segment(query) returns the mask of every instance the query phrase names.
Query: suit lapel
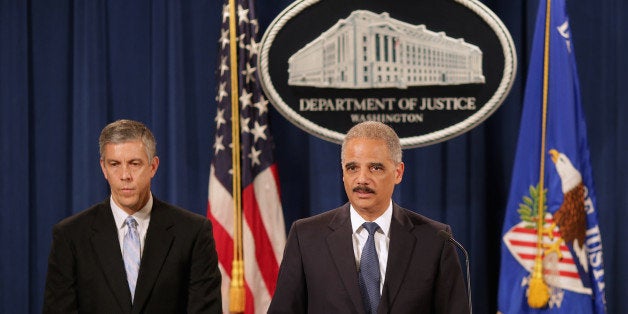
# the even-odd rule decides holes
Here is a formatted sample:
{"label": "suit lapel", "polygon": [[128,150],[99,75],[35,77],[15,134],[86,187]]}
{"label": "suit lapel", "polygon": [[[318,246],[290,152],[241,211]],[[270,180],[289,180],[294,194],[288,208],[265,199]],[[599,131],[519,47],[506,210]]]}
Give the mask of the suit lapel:
{"label": "suit lapel", "polygon": [[355,307],[361,313],[365,312],[363,306],[362,300],[359,288],[357,268],[355,261],[352,239],[352,231],[351,222],[349,214],[349,205],[342,206],[330,223],[329,226],[332,231],[326,238],[331,255],[338,270],[339,275]]}
{"label": "suit lapel", "polygon": [[131,298],[125,271],[117,233],[117,227],[107,199],[100,207],[92,225],[92,228],[94,232],[91,238],[92,248],[95,254],[109,286],[120,308],[126,312],[130,309],[131,303]]}
{"label": "suit lapel", "polygon": [[168,229],[175,224],[168,214],[164,204],[154,197],[154,203],[147,232],[145,243],[145,248],[142,256],[136,289],[133,310],[134,314],[140,312],[148,298],[157,279],[170,249],[174,238]]}
{"label": "suit lapel", "polygon": [[408,218],[400,207],[393,203],[393,217],[391,221],[389,252],[384,287],[380,309],[384,306],[388,307],[388,305],[393,303],[408,269],[415,246],[416,238],[411,232],[413,226]]}

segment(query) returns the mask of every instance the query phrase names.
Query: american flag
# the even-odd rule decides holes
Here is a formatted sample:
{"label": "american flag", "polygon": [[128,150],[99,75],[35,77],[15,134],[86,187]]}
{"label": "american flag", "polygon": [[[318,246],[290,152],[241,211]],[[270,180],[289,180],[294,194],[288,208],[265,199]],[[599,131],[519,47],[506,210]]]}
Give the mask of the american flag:
{"label": "american flag", "polygon": [[285,242],[285,228],[280,198],[277,168],[273,156],[273,144],[268,123],[268,101],[264,96],[258,80],[257,67],[257,59],[259,44],[256,40],[259,29],[252,1],[235,0],[238,73],[238,95],[231,95],[230,43],[229,24],[230,15],[229,0],[225,0],[222,13],[222,26],[219,41],[219,64],[216,75],[218,79],[216,126],[216,131],[213,149],[214,157],[210,169],[207,216],[213,223],[214,233],[222,278],[223,311],[227,312],[229,308],[229,290],[234,252],[234,220],[232,178],[234,171],[232,163],[232,149],[231,96],[237,96],[240,111],[241,177],[242,220],[245,298],[245,313],[266,313],[275,289],[277,275]]}

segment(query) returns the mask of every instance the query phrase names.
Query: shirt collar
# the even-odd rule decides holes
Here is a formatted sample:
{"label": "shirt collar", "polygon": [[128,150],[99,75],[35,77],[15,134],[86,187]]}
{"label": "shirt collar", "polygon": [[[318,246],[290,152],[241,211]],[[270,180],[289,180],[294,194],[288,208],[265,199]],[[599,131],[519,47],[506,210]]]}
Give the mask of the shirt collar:
{"label": "shirt collar", "polygon": [[[377,223],[384,235],[388,236],[389,234],[390,226],[392,218],[392,201],[391,199],[389,206],[382,215],[373,221]],[[354,233],[358,232],[359,228],[362,228],[362,224],[367,221],[359,215],[354,207],[350,204],[350,216],[352,227],[353,234]]]}
{"label": "shirt collar", "polygon": [[[132,215],[137,221],[140,226],[146,223],[150,218],[150,214],[152,210],[153,202],[153,197],[151,192],[149,199],[144,207],[140,210],[136,212]],[[115,222],[118,229],[122,229],[125,225],[125,220],[129,215],[117,205],[114,201],[112,197],[110,197],[110,204],[114,217]]]}

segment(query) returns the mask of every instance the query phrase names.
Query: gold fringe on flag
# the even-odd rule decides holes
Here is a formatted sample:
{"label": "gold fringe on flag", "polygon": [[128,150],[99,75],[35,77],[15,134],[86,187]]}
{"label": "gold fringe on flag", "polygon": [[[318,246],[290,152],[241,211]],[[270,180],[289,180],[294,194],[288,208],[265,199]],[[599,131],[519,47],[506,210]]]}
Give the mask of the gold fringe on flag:
{"label": "gold fringe on flag", "polygon": [[550,296],[548,287],[545,283],[543,279],[543,274],[542,259],[540,255],[536,255],[535,262],[531,278],[529,283],[528,300],[528,305],[532,308],[540,308],[544,307],[547,303]]}
{"label": "gold fringe on flag", "polygon": [[529,284],[528,299],[528,305],[532,308],[541,308],[546,306],[550,297],[549,288],[545,282],[543,276],[543,245],[545,214],[544,186],[545,164],[546,134],[548,89],[549,71],[549,55],[551,8],[551,0],[547,0],[546,10],[545,27],[544,53],[543,68],[542,122],[540,167],[539,186],[538,216],[537,219],[537,251],[531,277]]}

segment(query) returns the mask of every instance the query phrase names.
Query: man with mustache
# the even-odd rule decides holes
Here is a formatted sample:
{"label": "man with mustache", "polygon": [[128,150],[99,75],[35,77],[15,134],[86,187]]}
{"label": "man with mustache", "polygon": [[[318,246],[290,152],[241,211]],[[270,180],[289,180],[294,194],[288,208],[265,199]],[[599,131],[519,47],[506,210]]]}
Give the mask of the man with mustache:
{"label": "man with mustache", "polygon": [[150,186],[159,164],[159,159],[156,155],[156,143],[152,132],[142,123],[129,120],[118,120],[108,125],[102,130],[99,140],[101,169],[110,187],[110,196],[101,203],[63,220],[53,227],[53,241],[49,257],[43,309],[45,313],[221,313],[220,275],[211,224],[206,218],[158,200],[151,192]]}
{"label": "man with mustache", "polygon": [[358,124],[349,130],[342,144],[341,159],[344,187],[350,203],[315,216],[296,221],[291,227],[281,265],[276,289],[268,313],[469,313],[463,275],[455,248],[438,234],[439,230],[451,231],[450,227],[403,208],[391,201],[394,187],[402,181],[404,166],[399,138],[393,129],[382,123],[369,121]]}

